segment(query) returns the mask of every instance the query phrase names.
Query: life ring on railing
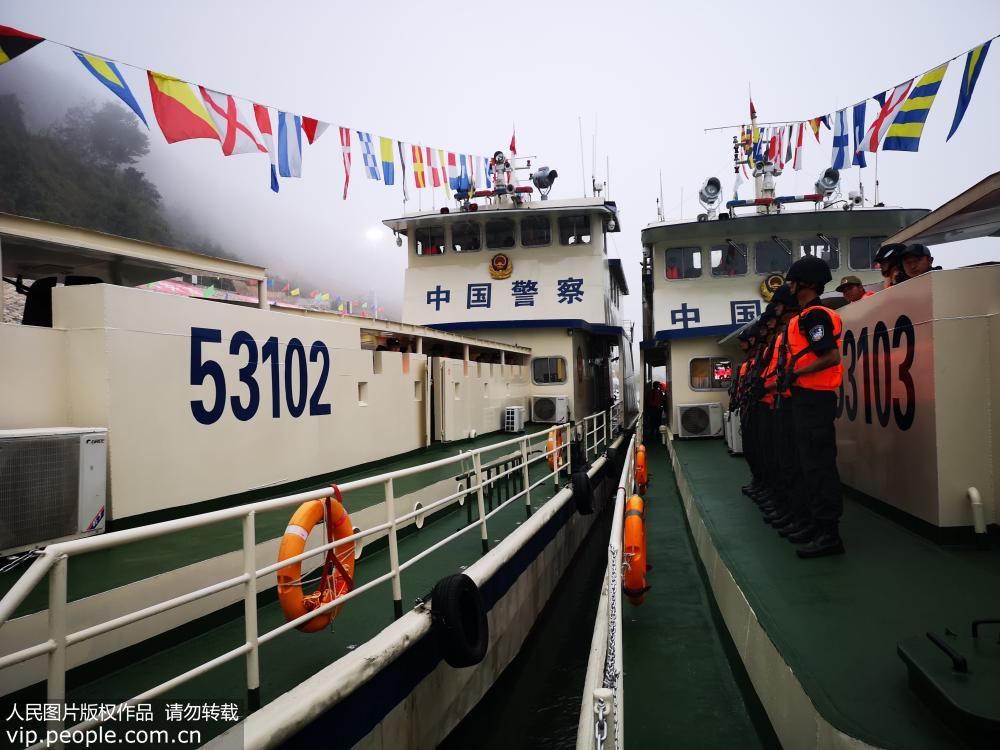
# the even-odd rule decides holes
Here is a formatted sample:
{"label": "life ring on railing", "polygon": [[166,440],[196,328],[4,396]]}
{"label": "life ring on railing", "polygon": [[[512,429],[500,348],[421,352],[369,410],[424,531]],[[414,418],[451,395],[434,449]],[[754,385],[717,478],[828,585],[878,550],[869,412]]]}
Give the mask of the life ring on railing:
{"label": "life ring on railing", "polygon": [[562,457],[563,439],[561,428],[554,428],[549,431],[546,448],[549,469],[553,471],[562,467],[563,463]]}
{"label": "life ring on railing", "polygon": [[626,502],[623,526],[623,550],[624,554],[623,591],[633,605],[643,604],[645,593],[650,589],[646,582],[645,574],[649,568],[647,563],[646,534],[644,512],[644,500],[638,495],[634,495]]}
{"label": "life ring on railing", "polygon": [[431,598],[432,631],[443,659],[451,666],[457,668],[473,666],[480,663],[485,656],[489,642],[489,629],[485,604],[478,586],[470,577],[464,574],[454,574],[441,579],[434,587]]}
{"label": "life ring on railing", "polygon": [[[277,572],[277,593],[286,621],[289,622],[347,593],[354,587],[355,544],[348,544],[328,551],[323,565],[319,588],[311,594],[305,594],[302,580],[302,561],[292,563]],[[304,552],[309,534],[317,523],[325,523],[328,542],[348,537],[355,533],[349,516],[341,500],[339,489],[333,487],[337,499],[330,497],[303,503],[292,516],[279,546],[278,562],[292,558]],[[322,631],[337,615],[342,607],[337,606],[297,626],[298,630],[308,633]]]}
{"label": "life ring on railing", "polygon": [[648,483],[648,474],[646,458],[646,450],[644,445],[640,444],[637,449],[635,464],[635,481],[638,486],[639,494],[645,494]]}

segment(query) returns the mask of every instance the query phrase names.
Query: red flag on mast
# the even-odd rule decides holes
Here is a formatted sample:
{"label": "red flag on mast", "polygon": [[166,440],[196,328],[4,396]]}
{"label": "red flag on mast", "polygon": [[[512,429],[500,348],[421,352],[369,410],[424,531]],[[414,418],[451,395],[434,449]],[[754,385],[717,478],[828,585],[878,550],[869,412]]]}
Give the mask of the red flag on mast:
{"label": "red flag on mast", "polygon": [[509,149],[513,155],[517,155],[516,146],[516,131],[513,131],[511,139]]}

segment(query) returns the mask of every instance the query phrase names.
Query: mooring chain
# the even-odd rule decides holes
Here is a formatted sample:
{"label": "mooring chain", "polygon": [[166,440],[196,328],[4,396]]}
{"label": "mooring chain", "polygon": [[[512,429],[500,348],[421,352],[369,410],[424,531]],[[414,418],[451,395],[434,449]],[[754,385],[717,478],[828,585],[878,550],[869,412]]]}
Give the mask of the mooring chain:
{"label": "mooring chain", "polygon": [[607,725],[605,717],[606,711],[606,707],[603,700],[599,700],[595,708],[597,719],[595,723],[595,737],[597,750],[603,750],[605,741],[607,736]]}
{"label": "mooring chain", "polygon": [[[618,574],[610,577],[609,588],[608,627],[605,664],[602,683],[603,687],[609,689],[612,693],[612,706],[613,718],[617,725],[619,717],[617,682],[619,673],[617,662],[615,643],[617,631],[617,608],[621,578]],[[603,748],[607,730],[603,712],[599,716],[594,732],[600,732],[602,723],[604,736],[598,736],[599,741],[598,747]],[[609,557],[614,561],[618,556],[618,549],[614,546],[609,546]],[[614,731],[614,746],[618,749],[618,732]]]}

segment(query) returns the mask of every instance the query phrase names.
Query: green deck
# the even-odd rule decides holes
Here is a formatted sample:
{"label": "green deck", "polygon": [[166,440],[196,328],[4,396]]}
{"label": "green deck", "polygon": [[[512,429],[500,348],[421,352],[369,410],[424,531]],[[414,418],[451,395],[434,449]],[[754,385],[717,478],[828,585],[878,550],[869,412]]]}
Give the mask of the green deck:
{"label": "green deck", "polygon": [[[122,701],[243,643],[244,637],[242,606],[225,610],[228,617],[184,635],[179,643],[173,633],[152,639],[138,647],[69,672],[67,683],[68,701],[111,702]],[[345,605],[331,630],[308,635],[293,630],[260,647],[261,700],[267,703],[375,635],[393,621],[393,604],[388,581]],[[478,529],[472,530],[402,573],[403,610],[409,609],[418,597],[425,597],[442,577],[459,571],[483,555]],[[242,656],[168,693],[165,700],[245,700],[245,662]],[[438,514],[419,529],[399,538],[400,563],[469,523],[467,506]],[[492,547],[526,519],[525,502],[520,497],[487,521]],[[360,586],[389,570],[388,549],[384,545],[366,549],[356,565],[355,580]],[[364,472],[369,475],[452,455],[457,448],[452,444],[433,448],[399,461],[388,461]],[[259,595],[258,627],[261,634],[284,623],[284,616],[272,592]],[[123,577],[134,581],[165,567],[151,549],[138,556],[125,556],[130,563]],[[399,482],[402,494],[456,473],[457,465]],[[382,501],[381,490],[352,493],[345,500],[354,508]],[[280,535],[291,511],[276,512],[273,525],[258,523],[258,539],[267,538],[264,529]],[[532,490],[532,507],[537,509],[554,495],[551,479]],[[237,548],[240,527],[236,523],[235,538],[212,539],[216,551]],[[497,443],[510,435],[494,434],[460,446],[464,449]],[[44,693],[44,682],[18,692],[20,699],[39,699]],[[539,481],[549,470],[545,461],[537,461],[530,466],[530,481]],[[171,543],[173,559],[187,559],[184,547],[192,545],[189,531],[186,544]],[[478,527],[478,514],[474,501],[471,506],[471,524]],[[71,582],[73,567],[86,561],[82,558],[70,561]],[[206,557],[201,549],[191,561]],[[107,581],[95,590],[110,588]],[[497,455],[509,452],[510,448],[498,450]],[[341,481],[356,477],[345,475]]]}
{"label": "green deck", "polygon": [[646,499],[647,549],[652,569],[646,579],[652,587],[639,607],[624,601],[623,626],[625,714],[624,721],[626,748],[755,748],[778,747],[760,706],[739,669],[735,676],[731,665],[738,660],[702,578],[698,556],[692,542],[665,448],[653,446],[648,451],[649,484]]}
{"label": "green deck", "polygon": [[[847,498],[841,530],[847,555],[806,561],[796,559],[793,547],[763,522],[756,507],[740,494],[739,487],[750,479],[744,460],[729,457],[722,441],[674,441],[680,467],[691,487],[695,502],[714,544],[768,635],[822,716],[838,730],[876,746],[912,750],[966,747],[908,688],[905,667],[896,652],[896,644],[903,638],[929,630],[967,633],[971,620],[1000,614],[1000,550],[939,546]],[[665,448],[653,449],[654,490],[663,492]],[[653,585],[664,585],[665,572],[652,572]],[[637,691],[626,686],[631,707]],[[695,685],[701,678],[694,674],[688,681]]]}

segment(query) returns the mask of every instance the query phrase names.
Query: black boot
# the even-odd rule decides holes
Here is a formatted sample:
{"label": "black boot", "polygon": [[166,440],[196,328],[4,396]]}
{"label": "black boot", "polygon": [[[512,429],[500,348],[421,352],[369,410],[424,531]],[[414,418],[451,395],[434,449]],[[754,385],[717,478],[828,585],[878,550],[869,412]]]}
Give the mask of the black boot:
{"label": "black boot", "polygon": [[814,539],[796,550],[797,554],[800,558],[806,559],[843,554],[845,551],[843,543],[839,535],[836,523],[832,524],[825,524],[818,530]]}
{"label": "black boot", "polygon": [[786,538],[790,535],[799,532],[808,527],[808,524],[803,522],[799,519],[794,519],[782,527],[774,526],[782,538]]}
{"label": "black boot", "polygon": [[787,534],[787,539],[794,544],[804,544],[812,541],[816,535],[816,528],[811,524],[804,524],[797,532]]}
{"label": "black boot", "polygon": [[794,516],[790,513],[786,511],[783,514],[768,521],[772,527],[776,529],[783,528],[787,526],[794,521]]}

